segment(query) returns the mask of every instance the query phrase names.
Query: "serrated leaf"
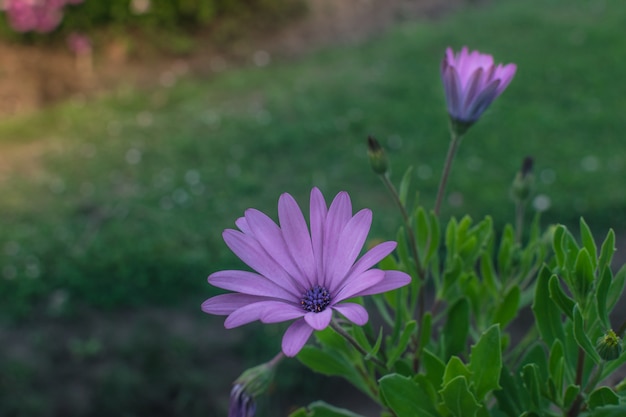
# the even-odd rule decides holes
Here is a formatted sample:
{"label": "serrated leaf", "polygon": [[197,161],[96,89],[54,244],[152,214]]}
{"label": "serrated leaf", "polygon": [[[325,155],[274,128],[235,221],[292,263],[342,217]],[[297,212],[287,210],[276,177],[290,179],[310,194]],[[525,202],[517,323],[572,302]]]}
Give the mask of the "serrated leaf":
{"label": "serrated leaf", "polygon": [[592,410],[601,407],[609,405],[619,405],[619,397],[613,390],[606,386],[602,386],[593,391],[589,396],[587,403]]}
{"label": "serrated leaf", "polygon": [[431,417],[438,417],[438,414],[432,405],[430,397],[420,385],[411,379],[397,374],[392,374],[382,377],[379,381],[380,391],[385,403],[391,408],[397,417],[414,417],[418,416]]}
{"label": "serrated leaf", "polygon": [[440,392],[441,397],[446,408],[456,417],[474,417],[481,406],[469,389],[467,379],[463,376],[458,376],[446,384]]}
{"label": "serrated leaf", "polygon": [[472,347],[470,357],[469,369],[472,373],[470,379],[475,394],[478,400],[482,401],[489,392],[500,388],[499,382],[502,366],[502,356],[501,349],[500,328],[498,324],[494,324],[481,335],[477,343]]}
{"label": "serrated leaf", "polygon": [[502,386],[501,390],[494,391],[494,395],[497,400],[499,408],[506,413],[507,416],[519,416],[523,410],[527,410],[529,407],[520,396],[521,394],[520,386],[517,378],[513,376],[511,372],[504,366],[501,373],[500,380]]}
{"label": "serrated leaf", "polygon": [[563,324],[561,318],[561,311],[551,298],[549,288],[549,281],[551,273],[547,266],[543,266],[538,275],[535,290],[535,294],[532,309],[536,319],[536,323],[542,338],[547,345],[551,346],[556,339],[564,340],[565,336],[563,329]]}
{"label": "serrated leaf", "polygon": [[586,333],[584,327],[584,322],[583,317],[577,304],[573,309],[574,315],[574,325],[573,329],[574,337],[579,347],[582,348],[585,352],[597,365],[601,360],[594,346],[591,342]]}
{"label": "serrated leaf", "polygon": [[550,297],[554,302],[561,310],[565,314],[571,319],[573,319],[573,309],[575,304],[574,300],[569,297],[563,290],[560,284],[559,279],[556,275],[552,275],[549,281],[549,289]]}
{"label": "serrated leaf", "polygon": [[330,405],[322,401],[318,401],[310,404],[309,406],[300,408],[289,415],[289,417],[362,417],[361,415],[348,410]]}
{"label": "serrated leaf", "polygon": [[445,335],[444,346],[444,357],[448,358],[452,355],[456,354],[465,350],[469,331],[470,319],[470,308],[468,300],[464,297],[457,300],[448,310],[446,322],[444,326],[443,333]]}

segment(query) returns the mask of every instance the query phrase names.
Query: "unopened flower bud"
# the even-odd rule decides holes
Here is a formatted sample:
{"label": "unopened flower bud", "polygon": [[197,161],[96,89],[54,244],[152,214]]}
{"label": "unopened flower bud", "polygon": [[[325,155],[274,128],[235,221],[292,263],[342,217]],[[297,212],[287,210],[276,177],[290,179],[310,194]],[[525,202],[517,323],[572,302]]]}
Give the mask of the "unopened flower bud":
{"label": "unopened flower bud", "polygon": [[255,397],[267,391],[273,379],[274,375],[275,367],[283,357],[281,352],[274,358],[268,362],[249,369],[245,371],[234,381],[230,396],[229,417],[254,417],[256,409]]}
{"label": "unopened flower bud", "polygon": [[534,177],[532,173],[533,161],[532,157],[525,157],[520,170],[516,175],[511,186],[511,195],[514,200],[518,202],[525,202],[528,198],[532,190],[534,183]]}
{"label": "unopened flower bud", "polygon": [[386,154],[384,150],[380,145],[378,141],[372,136],[368,136],[368,153],[370,164],[372,168],[375,173],[381,175],[385,175],[388,171],[388,160]]}
{"label": "unopened flower bud", "polygon": [[598,353],[601,358],[607,361],[613,360],[619,357],[622,352],[622,343],[620,337],[612,330],[608,330],[605,334],[598,339],[596,345],[596,349]]}

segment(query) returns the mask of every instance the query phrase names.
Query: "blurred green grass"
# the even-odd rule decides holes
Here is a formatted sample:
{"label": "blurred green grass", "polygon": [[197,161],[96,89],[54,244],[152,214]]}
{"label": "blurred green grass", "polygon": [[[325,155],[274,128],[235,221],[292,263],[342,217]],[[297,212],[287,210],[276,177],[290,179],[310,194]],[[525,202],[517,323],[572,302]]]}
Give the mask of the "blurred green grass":
{"label": "blurred green grass", "polygon": [[274,62],[270,67],[242,69],[208,79],[186,78],[171,87],[144,91],[125,86],[105,98],[84,102],[78,100],[28,116],[0,122],[0,151],[14,171],[0,183],[2,226],[0,230],[0,301],[5,317],[25,317],[32,313],[71,316],[84,307],[114,308],[152,304],[171,305],[190,298],[199,302],[214,293],[204,279],[212,271],[241,266],[222,241],[220,233],[249,207],[259,208],[275,218],[278,195],[290,191],[306,209],[311,186],[320,186],[329,201],[339,189],[350,192],[355,208],[370,207],[375,211],[372,237],[393,238],[400,221],[384,189],[369,167],[365,149],[365,136],[373,133],[389,151],[396,184],[409,165],[414,165],[413,184],[419,191],[419,202],[431,208],[448,143],[447,122],[438,67],[445,48],[467,46],[494,55],[497,62],[517,62],[518,73],[508,89],[464,138],[449,183],[448,194],[453,194],[457,205],[444,207],[443,218],[468,213],[478,219],[490,213],[500,226],[514,217],[507,189],[524,156],[535,157],[536,193],[550,199],[550,207],[543,216],[544,224],[557,221],[575,226],[580,215],[596,230],[626,227],[625,151],[626,99],[620,84],[626,65],[626,41],[621,24],[626,20],[626,2],[593,0],[502,0],[483,7],[467,8],[439,21],[406,23],[365,44],[326,49],[295,62]]}

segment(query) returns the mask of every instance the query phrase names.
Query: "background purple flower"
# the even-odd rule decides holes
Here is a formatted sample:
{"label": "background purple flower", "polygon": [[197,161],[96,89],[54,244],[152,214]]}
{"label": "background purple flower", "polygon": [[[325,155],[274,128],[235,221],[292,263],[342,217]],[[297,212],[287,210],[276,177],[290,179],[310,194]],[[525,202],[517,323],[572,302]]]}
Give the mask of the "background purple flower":
{"label": "background purple flower", "polygon": [[281,195],[278,205],[279,226],[266,215],[255,209],[249,209],[236,223],[239,230],[226,229],[222,236],[230,249],[255,272],[231,270],[212,273],[207,280],[213,285],[234,292],[213,297],[203,303],[202,310],[211,314],[228,315],[224,327],[232,328],[257,320],[267,324],[296,319],[283,335],[282,350],[288,356],[296,356],[314,330],[324,330],[331,321],[333,310],[338,312],[357,325],[364,325],[368,320],[368,312],[359,304],[345,301],[354,297],[374,294],[396,289],[409,283],[411,278],[403,272],[371,269],[396,248],[396,242],[384,242],[371,249],[357,261],[371,225],[372,215],[371,210],[363,209],[353,216],[351,202],[347,192],[339,193],[328,208],[320,189],[312,188],[310,200],[310,232],[301,210],[292,196],[288,194]]}
{"label": "background purple flower", "polygon": [[446,53],[441,65],[441,76],[443,81],[449,116],[456,122],[471,124],[478,120],[483,112],[487,109],[491,102],[501,94],[509,84],[515,74],[517,68],[515,64],[495,65],[492,56],[475,51],[469,52],[467,47],[463,47],[461,51],[455,55],[451,48],[447,48]]}

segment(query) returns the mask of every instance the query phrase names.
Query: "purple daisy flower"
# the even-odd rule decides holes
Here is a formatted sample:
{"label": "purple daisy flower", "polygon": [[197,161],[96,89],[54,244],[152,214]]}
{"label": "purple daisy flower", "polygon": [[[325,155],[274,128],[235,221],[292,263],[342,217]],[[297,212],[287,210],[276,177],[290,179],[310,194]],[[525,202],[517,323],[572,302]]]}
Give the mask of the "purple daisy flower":
{"label": "purple daisy flower", "polygon": [[350,298],[380,293],[399,288],[411,282],[408,274],[398,271],[385,271],[371,268],[395,249],[397,242],[384,242],[371,249],[357,261],[371,225],[372,212],[365,208],[353,216],[351,202],[347,193],[340,192],[328,208],[320,189],[312,188],[310,200],[310,231],[300,208],[292,196],[286,193],[280,196],[278,207],[279,226],[266,215],[255,209],[249,209],[235,222],[240,230],[227,229],[223,233],[223,238],[230,249],[255,272],[233,270],[214,272],[207,279],[214,286],[235,292],[212,297],[202,304],[203,311],[211,314],[226,315],[225,328],[233,328],[257,320],[267,324],[295,319],[283,336],[282,349],[286,356],[295,356],[302,348],[314,330],[324,330],[330,323],[334,309],[358,326],[368,322],[368,314],[364,307],[354,302],[345,302]]}
{"label": "purple daisy flower", "polygon": [[444,86],[448,112],[453,121],[463,124],[470,125],[477,121],[490,104],[505,90],[514,76],[517,68],[515,64],[495,65],[492,56],[475,51],[469,52],[467,47],[463,47],[461,51],[455,55],[451,48],[447,48],[446,53],[441,65],[441,75]]}

